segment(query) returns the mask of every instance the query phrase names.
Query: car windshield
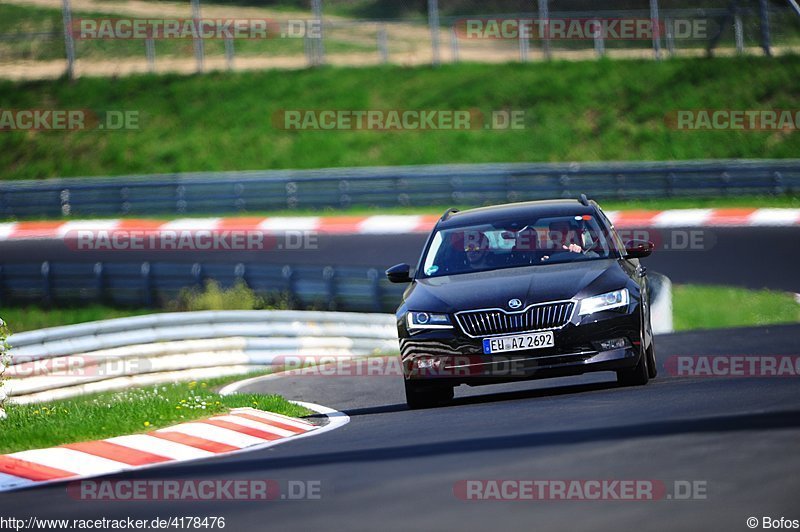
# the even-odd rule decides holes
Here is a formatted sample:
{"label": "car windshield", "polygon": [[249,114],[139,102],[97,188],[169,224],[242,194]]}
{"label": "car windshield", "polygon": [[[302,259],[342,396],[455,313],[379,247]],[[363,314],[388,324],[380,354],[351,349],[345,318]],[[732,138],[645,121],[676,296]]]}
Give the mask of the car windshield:
{"label": "car windshield", "polygon": [[596,218],[589,215],[544,217],[528,221],[477,225],[441,230],[435,234],[423,261],[420,277],[433,277],[507,268],[604,259],[618,256],[615,250],[613,240],[604,230]]}

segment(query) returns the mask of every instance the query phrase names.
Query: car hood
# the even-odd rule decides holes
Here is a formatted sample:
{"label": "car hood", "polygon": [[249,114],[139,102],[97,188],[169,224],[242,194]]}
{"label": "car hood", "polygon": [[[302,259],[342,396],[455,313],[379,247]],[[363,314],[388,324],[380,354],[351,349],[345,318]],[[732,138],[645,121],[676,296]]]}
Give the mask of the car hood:
{"label": "car hood", "polygon": [[512,299],[521,299],[524,308],[532,304],[549,301],[588,297],[628,286],[630,280],[617,259],[610,259],[504,269],[416,280],[410,292],[406,296],[407,309],[450,313],[462,310],[482,308],[501,308],[509,310],[508,302]]}

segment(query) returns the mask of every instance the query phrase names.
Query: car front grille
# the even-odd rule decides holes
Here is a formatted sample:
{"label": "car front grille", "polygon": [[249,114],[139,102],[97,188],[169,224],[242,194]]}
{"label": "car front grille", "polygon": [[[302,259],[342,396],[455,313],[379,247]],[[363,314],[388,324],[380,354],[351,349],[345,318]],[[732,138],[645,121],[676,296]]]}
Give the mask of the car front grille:
{"label": "car front grille", "polygon": [[559,328],[565,325],[571,318],[575,305],[574,301],[563,301],[534,305],[518,312],[507,312],[501,309],[492,309],[463,311],[455,314],[458,323],[464,333],[472,337],[520,333]]}

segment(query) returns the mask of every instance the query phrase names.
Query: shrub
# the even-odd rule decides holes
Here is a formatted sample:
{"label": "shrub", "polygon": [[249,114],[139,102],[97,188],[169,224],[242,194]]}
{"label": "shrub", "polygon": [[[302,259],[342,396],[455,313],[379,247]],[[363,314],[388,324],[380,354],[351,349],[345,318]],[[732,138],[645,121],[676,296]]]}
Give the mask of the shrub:
{"label": "shrub", "polygon": [[229,310],[288,309],[291,305],[288,297],[282,294],[271,294],[265,298],[259,296],[243,282],[239,281],[232,287],[227,289],[223,288],[215,280],[207,280],[202,290],[196,287],[182,290],[175,301],[169,305],[175,311]]}

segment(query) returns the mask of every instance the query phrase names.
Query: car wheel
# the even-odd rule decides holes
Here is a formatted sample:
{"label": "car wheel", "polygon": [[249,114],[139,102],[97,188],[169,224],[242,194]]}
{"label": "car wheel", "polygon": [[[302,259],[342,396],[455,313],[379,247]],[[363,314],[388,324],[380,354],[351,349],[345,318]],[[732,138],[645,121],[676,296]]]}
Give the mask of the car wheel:
{"label": "car wheel", "polygon": [[649,379],[655,379],[658,374],[657,361],[656,361],[654,341],[652,341],[646,352],[647,357],[648,375]]}
{"label": "car wheel", "polygon": [[410,409],[418,409],[436,407],[445,405],[453,399],[454,395],[454,391],[453,386],[425,384],[413,382],[405,381],[405,388],[407,404]]}
{"label": "car wheel", "polygon": [[635,368],[617,371],[617,382],[623,386],[638,386],[645,385],[649,381],[648,358],[649,358],[647,353],[645,350],[640,356],[638,364],[634,367]]}

